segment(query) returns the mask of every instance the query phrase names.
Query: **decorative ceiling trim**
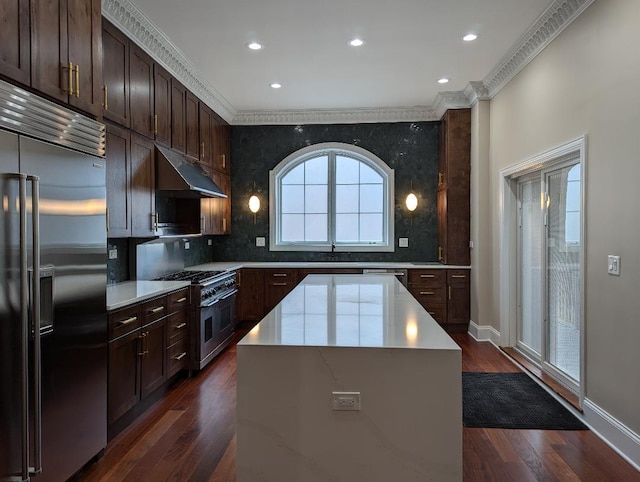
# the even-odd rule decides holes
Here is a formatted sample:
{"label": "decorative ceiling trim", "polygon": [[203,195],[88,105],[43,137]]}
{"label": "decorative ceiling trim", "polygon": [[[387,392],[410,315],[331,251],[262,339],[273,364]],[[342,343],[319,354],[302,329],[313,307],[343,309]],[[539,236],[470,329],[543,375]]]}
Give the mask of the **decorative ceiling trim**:
{"label": "decorative ceiling trim", "polygon": [[487,89],[490,99],[494,96],[548,45],[585,10],[596,0],[555,0],[503,58],[498,64],[485,78],[483,82]]}
{"label": "decorative ceiling trim", "polygon": [[274,125],[361,123],[426,121],[440,119],[447,109],[469,108],[479,101],[491,99],[516,75],[584,11],[596,0],[555,0],[509,51],[483,81],[472,81],[461,91],[439,92],[431,106],[394,107],[350,109],[272,110],[248,110],[238,111],[213,87],[187,58],[152,21],[129,0],[102,0],[102,12],[104,16],[122,30],[191,91],[228,122],[235,125]]}
{"label": "decorative ceiling trim", "polygon": [[361,109],[326,109],[304,110],[271,110],[239,111],[233,119],[233,125],[289,125],[312,124],[339,124],[362,123],[395,122],[429,121],[437,120],[441,117],[429,106],[417,106],[413,107],[396,107]]}
{"label": "decorative ceiling trim", "polygon": [[236,113],[236,109],[208,82],[204,78],[202,74],[156,25],[135,5],[129,0],[102,0],[102,15],[128,35],[139,46],[164,67],[176,78],[227,122],[231,122]]}

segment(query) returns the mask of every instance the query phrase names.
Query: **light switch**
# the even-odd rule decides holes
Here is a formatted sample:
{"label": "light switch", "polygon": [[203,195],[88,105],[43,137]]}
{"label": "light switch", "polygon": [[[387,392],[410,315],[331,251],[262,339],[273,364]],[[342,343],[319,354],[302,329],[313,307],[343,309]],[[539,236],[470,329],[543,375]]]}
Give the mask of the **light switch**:
{"label": "light switch", "polygon": [[117,259],[118,257],[118,253],[116,248],[112,249],[109,249],[108,251],[108,255],[109,259]]}
{"label": "light switch", "polygon": [[207,240],[207,245],[210,246],[212,245],[212,240],[210,239]]}
{"label": "light switch", "polygon": [[408,246],[408,238],[404,237],[406,238],[399,238],[399,247],[402,248],[407,248]]}
{"label": "light switch", "polygon": [[266,243],[266,241],[265,237],[256,237],[256,246],[259,247],[264,247]]}
{"label": "light switch", "polygon": [[610,255],[608,255],[608,274],[619,276],[620,274],[620,256]]}
{"label": "light switch", "polygon": [[185,250],[189,250],[190,249],[190,245],[189,241],[185,241],[184,244],[184,248]]}

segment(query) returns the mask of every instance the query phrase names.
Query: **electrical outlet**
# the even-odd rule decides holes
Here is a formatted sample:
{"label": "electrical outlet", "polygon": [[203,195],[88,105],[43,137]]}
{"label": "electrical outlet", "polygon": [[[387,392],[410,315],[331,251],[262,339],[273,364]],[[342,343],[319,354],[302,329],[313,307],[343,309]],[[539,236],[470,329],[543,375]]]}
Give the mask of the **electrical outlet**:
{"label": "electrical outlet", "polygon": [[118,258],[118,254],[117,249],[113,248],[115,249],[109,249],[108,252],[108,258],[112,260]]}
{"label": "electrical outlet", "polygon": [[184,244],[184,248],[185,250],[189,250],[190,249],[190,245],[189,241],[185,241]]}
{"label": "electrical outlet", "polygon": [[619,276],[620,274],[620,256],[610,255],[608,255],[608,274]]}
{"label": "electrical outlet", "polygon": [[266,238],[264,237],[256,237],[256,246],[259,247],[264,247],[266,244]]}
{"label": "electrical outlet", "polygon": [[332,392],[332,410],[337,411],[357,411],[361,410],[361,398],[360,392]]}
{"label": "electrical outlet", "polygon": [[210,246],[212,246],[212,240],[210,239],[207,240],[207,245]]}
{"label": "electrical outlet", "polygon": [[407,248],[408,246],[408,238],[404,237],[405,238],[399,238],[399,247],[402,248]]}

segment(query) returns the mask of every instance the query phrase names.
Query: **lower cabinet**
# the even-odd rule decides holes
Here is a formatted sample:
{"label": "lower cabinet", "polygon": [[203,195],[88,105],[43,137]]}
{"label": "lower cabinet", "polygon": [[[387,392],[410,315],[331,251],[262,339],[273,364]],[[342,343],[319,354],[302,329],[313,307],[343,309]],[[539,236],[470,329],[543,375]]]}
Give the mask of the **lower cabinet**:
{"label": "lower cabinet", "polygon": [[[167,380],[183,368],[188,355],[186,351],[189,313],[189,291],[186,289],[148,301],[110,312],[108,316],[109,331],[108,354],[108,423],[113,424],[164,384]],[[179,309],[175,307],[174,299],[183,299],[184,306]],[[166,314],[172,309],[177,311]]]}
{"label": "lower cabinet", "polygon": [[264,269],[264,275],[265,293],[264,308],[263,310],[265,314],[272,310],[288,293],[294,289],[298,282],[298,276],[297,269]]}
{"label": "lower cabinet", "polygon": [[238,292],[236,296],[236,322],[245,321],[260,321],[264,315],[264,269],[243,268],[237,271],[237,284]]}

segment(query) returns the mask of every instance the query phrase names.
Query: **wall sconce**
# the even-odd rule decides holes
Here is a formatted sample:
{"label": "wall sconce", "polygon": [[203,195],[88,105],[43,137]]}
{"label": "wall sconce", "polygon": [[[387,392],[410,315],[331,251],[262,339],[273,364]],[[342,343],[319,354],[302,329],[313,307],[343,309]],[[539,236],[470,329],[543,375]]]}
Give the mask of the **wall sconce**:
{"label": "wall sconce", "polygon": [[415,211],[415,208],[416,210],[418,204],[418,200],[416,196],[413,192],[410,192],[407,196],[405,201],[407,209],[411,212]]}
{"label": "wall sconce", "polygon": [[254,226],[256,223],[256,216],[257,212],[260,210],[260,200],[255,194],[250,197],[248,207],[249,205],[249,210],[253,213],[254,217]]}

